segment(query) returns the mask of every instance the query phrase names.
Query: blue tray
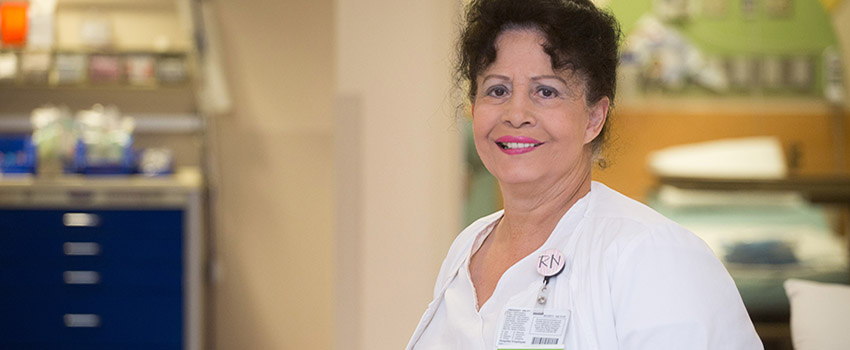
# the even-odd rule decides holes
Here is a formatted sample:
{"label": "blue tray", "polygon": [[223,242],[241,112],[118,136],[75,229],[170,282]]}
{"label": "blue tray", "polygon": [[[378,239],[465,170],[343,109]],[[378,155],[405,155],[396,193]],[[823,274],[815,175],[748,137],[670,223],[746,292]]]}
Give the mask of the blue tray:
{"label": "blue tray", "polygon": [[7,174],[31,174],[35,173],[36,163],[36,149],[29,135],[0,135],[0,164],[0,173]]}
{"label": "blue tray", "polygon": [[132,148],[132,139],[123,150],[124,154],[122,160],[116,163],[106,162],[97,162],[95,163],[89,162],[87,155],[87,145],[81,140],[77,142],[75,150],[75,155],[72,163],[66,171],[72,173],[76,173],[90,175],[117,175],[132,174],[136,172],[135,161],[135,155]]}

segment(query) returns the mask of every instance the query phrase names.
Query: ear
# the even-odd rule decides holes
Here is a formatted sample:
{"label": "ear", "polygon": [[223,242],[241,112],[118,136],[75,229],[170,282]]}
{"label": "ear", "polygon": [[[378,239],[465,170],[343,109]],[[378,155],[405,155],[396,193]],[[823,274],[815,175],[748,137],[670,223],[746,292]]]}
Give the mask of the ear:
{"label": "ear", "polygon": [[592,106],[589,107],[588,114],[588,119],[585,134],[584,143],[588,144],[598,136],[602,129],[606,121],[610,104],[610,99],[606,96],[604,96]]}

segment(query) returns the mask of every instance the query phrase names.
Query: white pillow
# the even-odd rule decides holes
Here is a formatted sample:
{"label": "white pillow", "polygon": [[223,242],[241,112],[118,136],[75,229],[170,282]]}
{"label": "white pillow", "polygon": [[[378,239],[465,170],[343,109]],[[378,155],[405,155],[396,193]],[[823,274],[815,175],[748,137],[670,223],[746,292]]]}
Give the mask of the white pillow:
{"label": "white pillow", "polygon": [[784,284],[786,293],[790,301],[791,313],[791,333],[794,350],[850,350],[850,286],[815,282],[796,279],[788,279]]}

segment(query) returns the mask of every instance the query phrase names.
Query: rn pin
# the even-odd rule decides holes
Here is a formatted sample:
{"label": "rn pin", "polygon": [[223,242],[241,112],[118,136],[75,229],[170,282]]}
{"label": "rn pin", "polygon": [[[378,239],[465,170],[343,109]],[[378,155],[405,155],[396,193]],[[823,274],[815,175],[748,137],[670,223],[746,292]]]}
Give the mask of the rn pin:
{"label": "rn pin", "polygon": [[537,265],[537,270],[539,274],[545,277],[551,277],[556,275],[563,271],[566,263],[566,260],[563,254],[557,249],[552,248],[544,251],[538,256]]}

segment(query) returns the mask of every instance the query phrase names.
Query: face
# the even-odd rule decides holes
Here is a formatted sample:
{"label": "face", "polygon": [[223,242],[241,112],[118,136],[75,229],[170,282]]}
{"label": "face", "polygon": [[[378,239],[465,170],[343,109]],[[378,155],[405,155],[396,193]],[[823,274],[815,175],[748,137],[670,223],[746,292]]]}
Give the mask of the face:
{"label": "face", "polygon": [[604,98],[590,106],[586,103],[584,81],[570,71],[556,71],[552,68],[550,56],[543,51],[544,36],[537,30],[506,30],[496,40],[497,59],[477,77],[478,92],[473,104],[473,128],[475,145],[479,155],[487,169],[504,185],[530,183],[549,185],[572,178],[585,179],[591,168],[591,142],[599,133],[604,123],[608,107],[608,99]]}

